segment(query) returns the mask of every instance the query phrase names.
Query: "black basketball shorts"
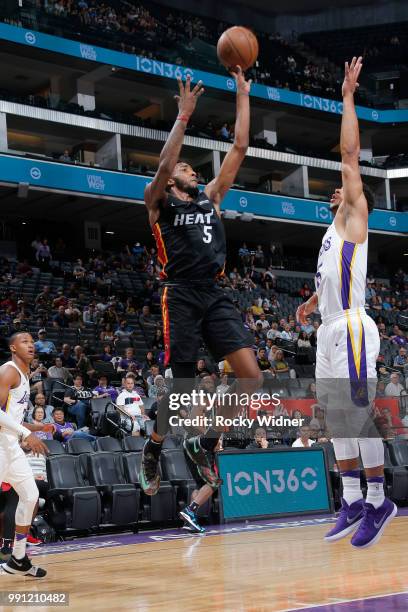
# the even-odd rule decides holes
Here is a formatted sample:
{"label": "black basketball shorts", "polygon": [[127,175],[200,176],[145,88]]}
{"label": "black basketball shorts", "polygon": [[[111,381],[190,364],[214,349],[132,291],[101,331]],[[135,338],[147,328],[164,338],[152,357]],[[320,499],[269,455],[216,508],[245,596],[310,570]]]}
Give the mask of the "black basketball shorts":
{"label": "black basketball shorts", "polygon": [[165,364],[193,362],[197,360],[202,338],[216,362],[237,350],[253,346],[253,338],[249,331],[245,328],[240,316],[227,292],[217,285],[188,285],[168,284],[162,288],[161,300],[163,323],[163,331],[165,346]]}

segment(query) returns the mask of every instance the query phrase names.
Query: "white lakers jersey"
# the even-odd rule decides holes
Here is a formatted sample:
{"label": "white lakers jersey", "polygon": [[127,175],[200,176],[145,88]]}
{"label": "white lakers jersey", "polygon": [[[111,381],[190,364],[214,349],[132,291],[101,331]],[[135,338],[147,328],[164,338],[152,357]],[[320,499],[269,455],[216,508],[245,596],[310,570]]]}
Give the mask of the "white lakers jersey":
{"label": "white lakers jersey", "polygon": [[367,264],[368,236],[363,244],[349,242],[341,239],[337,232],[333,221],[323,237],[322,244],[319,254],[315,282],[316,290],[318,297],[318,307],[324,323],[325,318],[346,310],[364,307],[365,303],[365,295]]}
{"label": "white lakers jersey", "polygon": [[0,407],[1,409],[9,414],[10,417],[19,424],[21,424],[24,418],[25,413],[27,409],[30,393],[30,387],[28,379],[13,361],[10,361],[3,365],[13,366],[17,370],[20,376],[20,383],[15,389],[10,389],[6,405]]}

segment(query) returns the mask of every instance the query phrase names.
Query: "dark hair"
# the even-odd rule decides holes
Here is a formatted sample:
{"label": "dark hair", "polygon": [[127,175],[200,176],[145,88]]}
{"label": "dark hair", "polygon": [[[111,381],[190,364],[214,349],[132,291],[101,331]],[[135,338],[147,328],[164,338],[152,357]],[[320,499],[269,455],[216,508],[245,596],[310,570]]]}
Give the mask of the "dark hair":
{"label": "dark hair", "polygon": [[81,378],[81,380],[83,380],[83,376],[80,372],[76,372],[73,377],[74,381],[77,378]]}
{"label": "dark hair", "polygon": [[15,341],[18,336],[26,334],[31,336],[31,334],[29,332],[25,331],[19,331],[14,333],[9,337],[8,342],[8,346],[10,347]]}
{"label": "dark hair", "polygon": [[33,421],[35,419],[35,415],[39,408],[40,409],[42,410],[44,414],[44,418],[46,417],[45,410],[46,409],[42,406],[35,406],[32,413],[32,417]]}
{"label": "dark hair", "polygon": [[53,408],[55,409],[52,410],[52,414],[53,414],[57,411],[62,411],[64,414],[65,415],[64,409],[61,407],[57,407],[59,406]]}
{"label": "dark hair", "polygon": [[363,192],[366,199],[368,208],[368,212],[369,214],[373,211],[375,204],[375,197],[374,193],[370,187],[365,183],[363,183]]}

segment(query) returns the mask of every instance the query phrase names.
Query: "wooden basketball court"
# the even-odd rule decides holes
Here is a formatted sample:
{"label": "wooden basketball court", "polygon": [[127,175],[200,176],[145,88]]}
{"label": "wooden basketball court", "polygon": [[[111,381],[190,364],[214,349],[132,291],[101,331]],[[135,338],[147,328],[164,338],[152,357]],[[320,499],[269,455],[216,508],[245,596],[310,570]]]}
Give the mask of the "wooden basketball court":
{"label": "wooden basketball court", "polygon": [[[71,544],[62,542],[59,554],[44,554],[36,548],[34,562],[49,570],[47,579],[36,581],[0,575],[1,591],[68,591],[70,599],[69,611],[129,610],[137,612],[164,611],[274,612],[324,606],[321,610],[408,610],[408,563],[407,546],[408,516],[396,517],[379,544],[367,550],[354,550],[346,540],[333,544],[325,543],[322,538],[328,528],[327,524],[315,524],[298,527],[284,527],[250,531],[242,523],[242,530],[202,536],[179,533],[183,539],[175,539],[137,543],[144,538],[141,534],[132,536],[134,544],[91,548],[76,552],[64,552]],[[36,610],[53,610],[57,608],[36,606]],[[154,532],[156,539],[166,532]],[[1,608],[12,611],[11,607]]]}

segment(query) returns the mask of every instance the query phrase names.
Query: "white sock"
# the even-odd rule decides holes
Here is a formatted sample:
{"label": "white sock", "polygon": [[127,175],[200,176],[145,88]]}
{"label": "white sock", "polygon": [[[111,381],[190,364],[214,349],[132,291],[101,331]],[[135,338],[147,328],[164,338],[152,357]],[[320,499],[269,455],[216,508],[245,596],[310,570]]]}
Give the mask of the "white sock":
{"label": "white sock", "polygon": [[373,481],[371,479],[367,479],[368,490],[367,491],[366,503],[369,503],[373,505],[375,509],[381,506],[384,502],[385,498],[383,484],[383,479],[378,478]]}
{"label": "white sock", "polygon": [[342,476],[343,492],[343,497],[347,503],[349,505],[363,498],[360,482],[360,477]]}
{"label": "white sock", "polygon": [[16,533],[13,548],[12,555],[17,559],[21,559],[25,557],[26,551],[27,534],[20,534]]}

